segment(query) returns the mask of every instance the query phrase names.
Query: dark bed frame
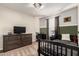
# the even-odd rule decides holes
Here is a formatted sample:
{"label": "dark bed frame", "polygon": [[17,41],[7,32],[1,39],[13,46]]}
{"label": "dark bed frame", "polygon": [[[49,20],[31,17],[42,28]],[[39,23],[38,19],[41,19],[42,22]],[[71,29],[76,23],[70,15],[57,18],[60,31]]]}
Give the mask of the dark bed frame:
{"label": "dark bed frame", "polygon": [[[79,47],[78,46],[71,46],[71,45],[67,45],[67,44],[59,43],[59,42],[54,42],[52,40],[41,40],[41,39],[38,40],[38,54],[40,56],[40,54],[44,55],[44,56],[68,56],[68,54],[69,52],[67,52],[69,48],[70,49],[70,56],[74,56],[74,54],[73,51],[76,51],[77,53],[76,56],[79,56]],[[66,52],[63,54],[63,47],[64,47],[64,52]],[[60,50],[60,53],[59,53],[59,50]],[[59,48],[61,48],[59,49]],[[55,49],[56,48],[56,49]]]}

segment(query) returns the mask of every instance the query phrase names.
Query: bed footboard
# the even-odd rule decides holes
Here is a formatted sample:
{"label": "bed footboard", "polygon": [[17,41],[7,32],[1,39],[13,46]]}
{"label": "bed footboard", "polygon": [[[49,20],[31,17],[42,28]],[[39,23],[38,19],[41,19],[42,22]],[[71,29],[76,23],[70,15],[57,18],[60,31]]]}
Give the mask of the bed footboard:
{"label": "bed footboard", "polygon": [[38,54],[40,57],[40,53],[41,54],[45,56],[79,56],[79,47],[77,46],[70,45],[58,42],[57,42],[50,40],[41,40],[41,38],[38,42]]}

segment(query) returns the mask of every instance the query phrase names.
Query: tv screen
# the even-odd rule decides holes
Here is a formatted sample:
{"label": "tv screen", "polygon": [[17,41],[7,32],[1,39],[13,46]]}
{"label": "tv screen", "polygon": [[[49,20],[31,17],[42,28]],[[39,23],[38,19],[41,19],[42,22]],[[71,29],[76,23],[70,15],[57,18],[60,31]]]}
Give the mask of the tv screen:
{"label": "tv screen", "polygon": [[21,33],[25,33],[26,31],[26,27],[14,26],[14,33],[21,34]]}

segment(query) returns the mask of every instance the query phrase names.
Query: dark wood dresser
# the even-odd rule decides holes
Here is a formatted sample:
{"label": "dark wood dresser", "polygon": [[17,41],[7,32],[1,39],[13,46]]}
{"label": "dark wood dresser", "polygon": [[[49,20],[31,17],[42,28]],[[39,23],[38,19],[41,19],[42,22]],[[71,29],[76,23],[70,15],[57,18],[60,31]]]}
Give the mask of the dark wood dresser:
{"label": "dark wood dresser", "polygon": [[32,44],[32,34],[19,34],[15,35],[3,35],[3,50],[4,52],[18,48],[28,45]]}

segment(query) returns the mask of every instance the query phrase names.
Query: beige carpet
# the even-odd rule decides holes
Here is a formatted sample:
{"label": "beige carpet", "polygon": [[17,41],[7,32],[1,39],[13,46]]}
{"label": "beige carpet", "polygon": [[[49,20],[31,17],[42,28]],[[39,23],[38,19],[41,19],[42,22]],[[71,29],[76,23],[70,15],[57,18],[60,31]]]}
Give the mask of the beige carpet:
{"label": "beige carpet", "polygon": [[4,53],[0,53],[0,56],[37,56],[38,54],[37,55],[37,50],[38,46],[37,48],[38,44],[35,42],[31,45],[25,46],[20,48],[9,51]]}

